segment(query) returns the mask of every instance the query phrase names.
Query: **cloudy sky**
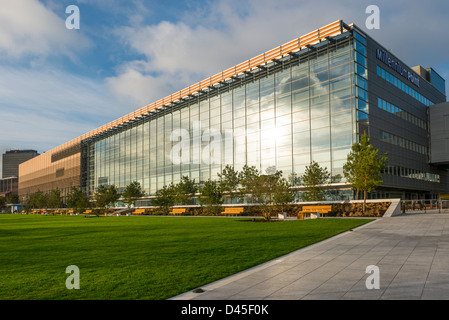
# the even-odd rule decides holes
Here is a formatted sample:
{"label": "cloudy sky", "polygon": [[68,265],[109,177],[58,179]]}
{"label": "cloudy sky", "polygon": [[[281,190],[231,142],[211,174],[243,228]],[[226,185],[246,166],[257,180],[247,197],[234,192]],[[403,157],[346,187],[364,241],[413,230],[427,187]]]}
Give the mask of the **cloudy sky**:
{"label": "cloudy sky", "polygon": [[[187,0],[0,0],[0,153],[12,149],[34,149],[41,153],[51,149],[115,119],[259,54],[339,19],[356,24],[399,57],[410,66],[421,65],[431,67],[449,80],[448,40],[449,20],[449,2],[445,0],[414,0],[376,1],[352,0]],[[380,29],[369,30],[364,26],[368,16],[365,8],[373,3],[380,8]],[[71,15],[65,11],[69,5],[77,5],[80,13],[80,29],[66,29],[66,19]]]}

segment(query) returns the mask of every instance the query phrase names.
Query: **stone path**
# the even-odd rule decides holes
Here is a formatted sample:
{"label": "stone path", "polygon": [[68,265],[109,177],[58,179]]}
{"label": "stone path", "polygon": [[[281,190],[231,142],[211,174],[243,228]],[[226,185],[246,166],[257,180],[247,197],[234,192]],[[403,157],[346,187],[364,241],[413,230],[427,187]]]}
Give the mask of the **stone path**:
{"label": "stone path", "polygon": [[[287,300],[310,299],[316,300],[325,299],[388,299],[449,299],[449,214],[428,213],[416,213],[382,218],[363,226],[294,252],[264,264],[202,287],[203,293],[188,292],[172,298],[172,300]],[[376,273],[367,272],[366,268],[371,265],[379,267],[379,288],[368,289],[367,285],[375,284],[372,279]]]}

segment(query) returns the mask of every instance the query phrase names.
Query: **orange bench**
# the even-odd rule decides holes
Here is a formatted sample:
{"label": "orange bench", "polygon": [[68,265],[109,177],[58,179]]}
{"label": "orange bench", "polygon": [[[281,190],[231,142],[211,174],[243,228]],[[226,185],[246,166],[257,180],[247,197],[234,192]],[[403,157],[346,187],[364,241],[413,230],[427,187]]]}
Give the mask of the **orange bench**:
{"label": "orange bench", "polygon": [[244,209],[243,207],[226,207],[224,211],[221,213],[224,215],[237,215],[243,213]]}
{"label": "orange bench", "polygon": [[181,214],[186,212],[186,209],[184,208],[173,208],[170,212],[170,214],[177,215],[177,214]]}
{"label": "orange bench", "polygon": [[145,213],[145,209],[136,209],[131,213],[133,214],[140,215]]}
{"label": "orange bench", "polygon": [[297,218],[300,219],[304,219],[305,214],[309,214],[316,213],[318,218],[321,215],[323,215],[330,212],[332,210],[332,206],[330,205],[327,206],[305,206],[301,209],[303,210],[299,212]]}

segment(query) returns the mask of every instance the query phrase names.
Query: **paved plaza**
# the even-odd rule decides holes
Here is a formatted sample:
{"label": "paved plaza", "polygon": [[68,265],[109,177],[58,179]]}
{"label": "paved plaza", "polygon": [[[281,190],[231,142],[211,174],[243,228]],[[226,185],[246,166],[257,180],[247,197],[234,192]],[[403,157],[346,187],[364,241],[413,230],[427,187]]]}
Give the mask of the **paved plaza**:
{"label": "paved plaza", "polygon": [[[272,261],[202,287],[203,293],[188,292],[172,298],[174,300],[287,300],[310,299],[314,300],[333,299],[401,300],[418,299],[449,299],[449,213],[439,213],[435,211],[407,213],[396,216],[380,218],[363,226],[281,257]],[[367,266],[378,266],[379,289],[366,287],[376,283],[372,280],[376,273],[367,272]]]}

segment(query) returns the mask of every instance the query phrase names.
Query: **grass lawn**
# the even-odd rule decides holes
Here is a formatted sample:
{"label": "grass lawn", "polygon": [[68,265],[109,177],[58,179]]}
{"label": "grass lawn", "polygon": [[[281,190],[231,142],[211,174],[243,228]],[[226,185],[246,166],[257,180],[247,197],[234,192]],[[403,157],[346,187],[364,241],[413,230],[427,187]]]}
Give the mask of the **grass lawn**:
{"label": "grass lawn", "polygon": [[[371,221],[367,219],[325,219],[301,220],[267,223],[251,222],[247,219],[214,217],[102,217],[19,215],[4,214],[0,216],[0,300],[35,300],[79,299],[86,300],[150,299],[155,300],[166,299],[249,268]],[[80,290],[67,290],[65,283],[70,274],[64,272],[68,265],[77,265],[80,271]]]}

